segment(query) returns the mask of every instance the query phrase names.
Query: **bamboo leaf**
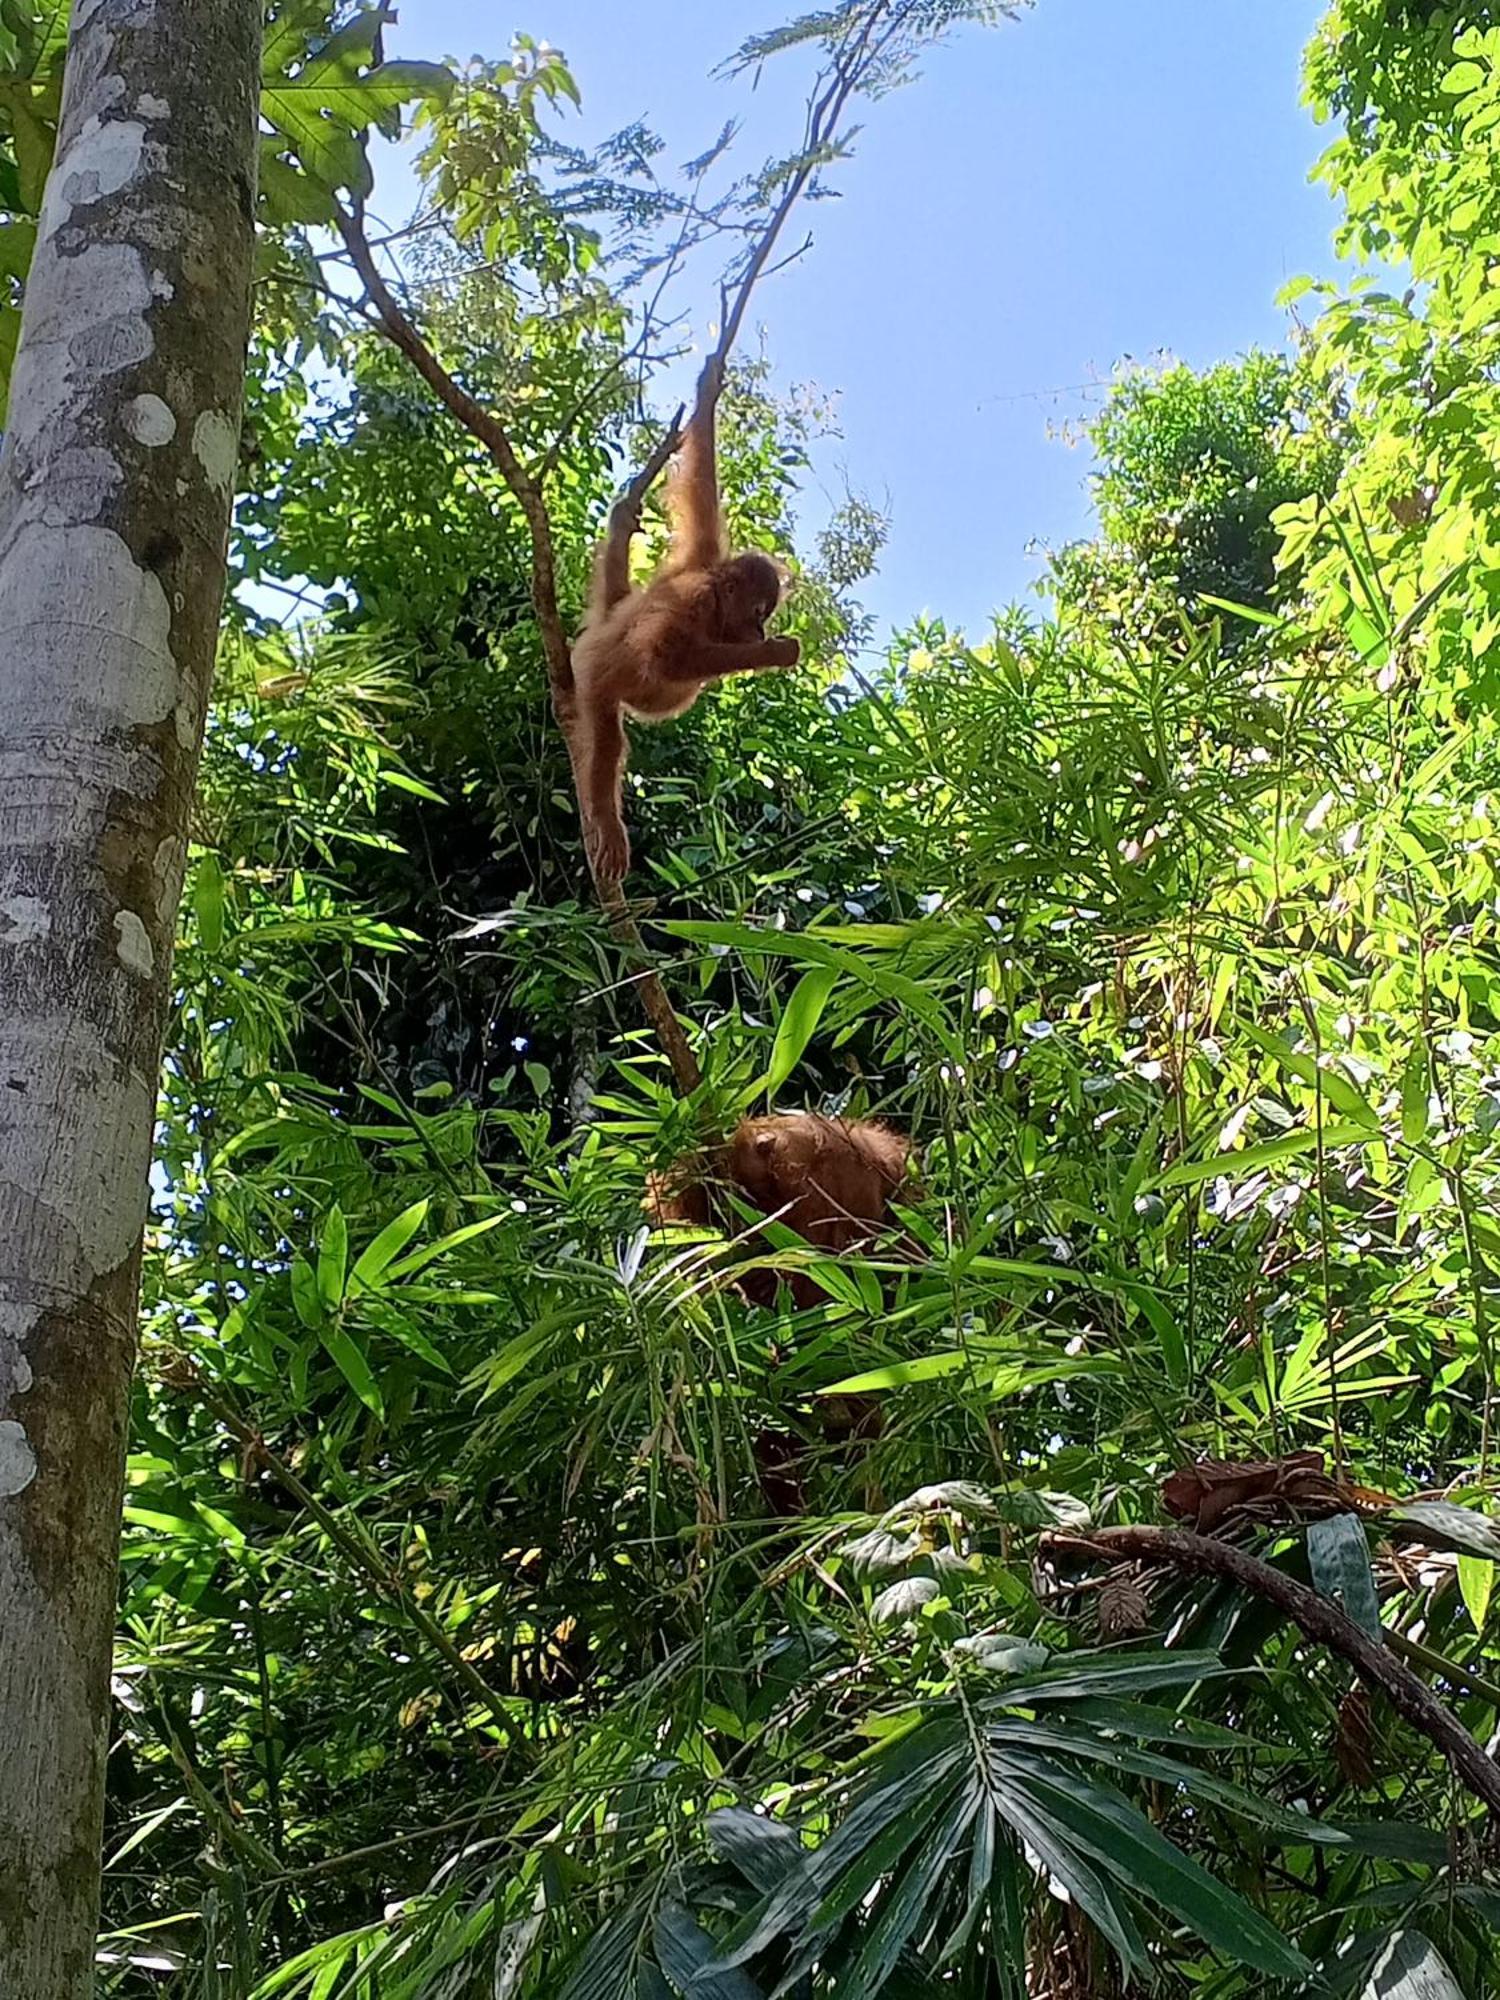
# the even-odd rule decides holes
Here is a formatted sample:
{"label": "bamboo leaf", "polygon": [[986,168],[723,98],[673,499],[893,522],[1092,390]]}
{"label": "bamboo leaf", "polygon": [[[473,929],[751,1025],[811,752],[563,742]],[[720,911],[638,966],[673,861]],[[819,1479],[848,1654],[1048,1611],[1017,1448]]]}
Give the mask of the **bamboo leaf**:
{"label": "bamboo leaf", "polygon": [[1384,1634],[1366,1532],[1358,1517],[1349,1512],[1309,1525],[1307,1543],[1312,1580],[1319,1593],[1339,1605],[1347,1617],[1362,1626],[1371,1636],[1384,1643]]}
{"label": "bamboo leaf", "polygon": [[828,1002],[842,975],[834,966],[814,967],[802,976],[787,1003],[778,1026],[763,1087],[767,1096],[772,1099],[797,1067],[816,1030]]}
{"label": "bamboo leaf", "polygon": [[430,1210],[430,1201],[424,1198],[401,1212],[372,1239],[355,1263],[347,1289],[351,1297],[376,1287],[395,1259],[422,1227]]}
{"label": "bamboo leaf", "polygon": [[[1252,1172],[1315,1151],[1318,1145],[1317,1128],[1309,1126],[1276,1139],[1202,1160],[1179,1162],[1160,1176],[1160,1187],[1181,1187],[1220,1177],[1241,1179]],[[1371,1143],[1375,1136],[1364,1125],[1350,1124],[1330,1124],[1323,1128],[1322,1140],[1325,1150]]]}

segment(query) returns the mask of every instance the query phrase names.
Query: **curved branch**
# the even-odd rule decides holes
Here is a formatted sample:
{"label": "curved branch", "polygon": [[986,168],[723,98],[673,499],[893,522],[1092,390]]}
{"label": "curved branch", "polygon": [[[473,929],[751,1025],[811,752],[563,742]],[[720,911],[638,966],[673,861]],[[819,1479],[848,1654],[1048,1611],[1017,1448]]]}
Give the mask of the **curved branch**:
{"label": "curved branch", "polygon": [[[567,748],[577,790],[574,719],[575,691],[569,642],[558,605],[555,548],[551,520],[542,485],[522,463],[503,425],[454,380],[398,303],[381,275],[357,206],[352,211],[336,208],[335,224],[384,335],[404,355],[462,427],[488,450],[527,521],[531,543],[531,599],[546,658],[553,708]],[[638,963],[635,979],[643,1008],[671,1068],[680,1095],[691,1095],[702,1081],[699,1066],[618,884],[602,882],[594,875],[594,888],[612,933]],[[664,464],[677,443],[674,436],[653,454],[651,464]],[[638,514],[646,485],[634,502]]]}
{"label": "curved branch", "polygon": [[573,685],[570,649],[557,601],[555,545],[544,493],[520,459],[503,425],[454,380],[397,302],[380,272],[359,212],[336,206],[334,223],[386,337],[403,353],[462,427],[486,447],[526,519],[532,546],[531,597],[544,648],[555,706],[571,708]]}
{"label": "curved branch", "polygon": [[1325,1645],[1348,1661],[1362,1680],[1385,1695],[1397,1712],[1430,1740],[1470,1792],[1493,1810],[1500,1811],[1500,1767],[1420,1678],[1334,1604],[1305,1585],[1230,1544],[1186,1531],[1133,1526],[1094,1531],[1088,1535],[1051,1534],[1043,1538],[1042,1550],[1157,1563],[1185,1571],[1229,1580],[1279,1608],[1311,1639]]}

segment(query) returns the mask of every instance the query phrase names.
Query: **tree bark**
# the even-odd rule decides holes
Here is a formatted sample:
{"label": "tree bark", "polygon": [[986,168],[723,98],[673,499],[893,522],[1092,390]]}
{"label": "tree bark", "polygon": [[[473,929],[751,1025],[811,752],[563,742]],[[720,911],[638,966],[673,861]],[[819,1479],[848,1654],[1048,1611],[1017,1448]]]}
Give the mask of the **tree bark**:
{"label": "tree bark", "polygon": [[261,0],[75,0],[61,123],[28,285],[0,470],[0,1994],[26,2000],[81,2000],[92,1991],[121,1485],[160,1046],[195,780],[223,593],[250,306]]}

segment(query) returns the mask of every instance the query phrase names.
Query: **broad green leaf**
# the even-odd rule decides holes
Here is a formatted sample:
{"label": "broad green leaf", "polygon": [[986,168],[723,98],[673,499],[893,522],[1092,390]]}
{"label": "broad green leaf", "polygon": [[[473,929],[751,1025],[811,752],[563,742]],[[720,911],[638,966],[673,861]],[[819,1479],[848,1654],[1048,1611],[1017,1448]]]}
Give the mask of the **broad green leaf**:
{"label": "broad green leaf", "polygon": [[392,1263],[425,1223],[430,1207],[430,1200],[423,1199],[407,1208],[382,1229],[359,1256],[353,1268],[348,1287],[349,1296],[353,1297],[378,1285]]}
{"label": "broad green leaf", "polygon": [[560,1330],[560,1321],[570,1324],[577,1314],[555,1316],[539,1323],[506,1343],[498,1355],[483,1367],[484,1395],[482,1399],[487,1401],[528,1368],[534,1359],[547,1348]]}
{"label": "broad green leaf", "polygon": [[1319,1593],[1340,1606],[1346,1616],[1383,1644],[1384,1636],[1366,1532],[1360,1519],[1350,1512],[1310,1524],[1306,1540],[1313,1583]]}
{"label": "broad green leaf", "polygon": [[1458,1577],[1463,1600],[1477,1631],[1482,1635],[1486,1629],[1495,1576],[1494,1562],[1464,1552],[1458,1556]]}
{"label": "broad green leaf", "polygon": [[360,1301],[360,1316],[443,1374],[453,1376],[453,1366],[411,1316],[382,1299],[366,1297]]}
{"label": "broad green leaf", "polygon": [[916,1618],[926,1605],[936,1600],[941,1594],[941,1587],[934,1579],[925,1577],[907,1577],[893,1583],[880,1592],[870,1606],[870,1620],[877,1625],[906,1623]]}
{"label": "broad green leaf", "polygon": [[992,1767],[986,1777],[1001,1816],[1112,1946],[1124,1966],[1144,1976],[1149,1965],[1144,1945],[1130,1912],[1103,1870],[1096,1865],[1101,1857],[1090,1854],[1058,1824],[1056,1814],[1010,1771]]}
{"label": "broad green leaf", "polygon": [[915,979],[893,972],[869,956],[837,948],[809,933],[785,932],[726,922],[672,921],[657,926],[664,932],[700,946],[721,946],[755,955],[781,957],[810,966],[833,970],[875,993],[905,1007],[932,1030],[952,1059],[961,1061],[965,1053],[942,1008],[927,987]]}
{"label": "broad green leaf", "polygon": [[377,1384],[364,1353],[345,1328],[332,1324],[323,1326],[319,1335],[322,1344],[349,1386],[363,1403],[378,1417],[384,1414],[383,1401]]}
{"label": "broad green leaf", "polygon": [[1420,1044],[1414,1047],[1403,1074],[1401,1097],[1401,1126],[1403,1142],[1412,1146],[1419,1145],[1427,1137],[1430,1115],[1430,1075],[1428,1052]]}
{"label": "broad green leaf", "polygon": [[911,1384],[938,1379],[962,1372],[973,1365],[974,1357],[962,1349],[922,1357],[916,1360],[889,1364],[837,1382],[819,1393],[830,1396],[863,1393],[907,1386]]}
{"label": "broad green leaf", "polygon": [[1216,1653],[1159,1651],[1152,1653],[1142,1652],[1059,1665],[1006,1690],[1003,1705],[1036,1705],[1096,1698],[1111,1698],[1172,1687],[1185,1688],[1201,1681],[1227,1677],[1235,1671],[1225,1666]]}
{"label": "broad green leaf", "polygon": [[1471,61],[1461,61],[1453,66],[1443,77],[1441,87],[1445,93],[1458,98],[1485,89],[1488,83],[1488,73],[1482,64]]}
{"label": "broad green leaf", "polygon": [[1172,1844],[1121,1794],[1033,1757],[1007,1751],[1002,1761],[1045,1813],[1059,1823],[1090,1858],[1110,1871],[1131,1893],[1155,1901],[1214,1948],[1238,1962],[1280,1979],[1304,1978],[1312,1968],[1299,1952],[1257,1911]]}
{"label": "broad green leaf", "polygon": [[931,1903],[963,1844],[975,1816],[989,1807],[977,1789],[965,1787],[930,1821],[926,1839],[882,1897],[872,1919],[863,1926],[861,1947],[849,1974],[848,1986],[850,1993],[881,1994],[902,1953],[931,1919]]}
{"label": "broad green leaf", "polygon": [[1124,1364],[1117,1356],[1099,1355],[1074,1357],[1062,1356],[1030,1362],[1005,1362],[996,1367],[989,1385],[989,1397],[998,1401],[1056,1382],[1091,1377],[1118,1377],[1126,1372]]}
{"label": "broad green leaf", "polygon": [[1360,2000],[1469,2000],[1439,1950],[1420,1932],[1408,1930],[1397,1933],[1375,1961],[1368,1984],[1362,1989]]}
{"label": "broad green leaf", "polygon": [[800,1862],[805,1851],[796,1832],[785,1823],[741,1807],[725,1807],[708,1814],[704,1827],[713,1849],[734,1865],[750,1884],[765,1894],[774,1890]]}
{"label": "broad green leaf", "polygon": [[7,91],[7,106],[12,124],[22,203],[28,215],[39,214],[52,159],[56,132],[56,126],[42,117],[30,92],[19,86]]}
{"label": "broad green leaf", "polygon": [[476,1240],[512,1219],[508,1214],[498,1213],[461,1227],[406,1258],[397,1260],[388,1267],[386,1276],[392,1281],[413,1276],[466,1243]]}
{"label": "broad green leaf", "polygon": [[1237,1025],[1243,1036],[1270,1056],[1282,1068],[1325,1098],[1341,1115],[1378,1132],[1381,1122],[1377,1113],[1359,1089],[1343,1071],[1331,1065],[1320,1065],[1312,1054],[1292,1048],[1280,1038],[1256,1027],[1253,1023],[1242,1022]]}
{"label": "broad green leaf", "polygon": [[1164,1301],[1148,1286],[1121,1279],[1119,1283],[1120,1292],[1147,1321],[1157,1337],[1168,1380],[1176,1387],[1187,1382],[1190,1370],[1186,1339],[1176,1317]]}
{"label": "broad green leaf", "polygon": [[789,999],[778,1024],[770,1062],[764,1082],[765,1094],[772,1099],[795,1070],[814,1034],[828,1002],[841,977],[835,967],[814,967],[802,976]]}
{"label": "broad green leaf", "polygon": [[1465,1552],[1490,1562],[1500,1561],[1500,1528],[1488,1517],[1452,1502],[1438,1501],[1418,1501],[1391,1508],[1383,1518],[1388,1525],[1408,1528],[1431,1546]]}
{"label": "broad green leaf", "polygon": [[[1102,1765],[1197,1797],[1250,1822],[1271,1829],[1284,1839],[1334,1847],[1353,1845],[1349,1832],[1317,1821],[1247,1789],[1229,1783],[1185,1761],[1105,1739],[1071,1726],[1076,1710],[1064,1723],[1026,1722],[1007,1718],[989,1725],[987,1737],[998,1745],[1010,1743]],[[1194,1743],[1206,1745],[1210,1739],[1189,1735],[1190,1721],[1179,1717],[1177,1730],[1156,1735],[1185,1748]],[[1230,1740],[1213,1746],[1243,1752],[1248,1746],[1244,1738],[1234,1739],[1233,1732],[1218,1732]]]}
{"label": "broad green leaf", "polygon": [[763,1991],[738,1968],[708,1972],[715,1955],[714,1942],[681,1903],[667,1900],[658,1908],[654,1928],[654,1941],[661,1968],[681,1991],[693,1994],[696,2000],[764,2000]]}
{"label": "broad green leaf", "polygon": [[322,1324],[324,1311],[318,1278],[311,1263],[299,1254],[293,1260],[290,1276],[293,1304],[300,1322],[310,1330],[317,1330]]}
{"label": "broad green leaf", "polygon": [[348,1247],[348,1230],[346,1220],[340,1207],[336,1204],[325,1218],[317,1265],[317,1282],[319,1297],[326,1312],[335,1314],[344,1302],[345,1293]]}
{"label": "broad green leaf", "polygon": [[[1181,1187],[1220,1177],[1235,1178],[1316,1150],[1319,1137],[1315,1128],[1306,1127],[1283,1137],[1203,1160],[1180,1161],[1160,1177],[1158,1185],[1165,1187]],[[1324,1127],[1322,1139],[1325,1150],[1371,1143],[1373,1135],[1361,1124],[1331,1124]]]}
{"label": "broad green leaf", "polygon": [[724,1946],[718,1966],[742,1965],[790,1932],[798,1930],[817,1912],[820,1921],[828,1921],[840,1914],[840,1894],[857,1903],[879,1876],[919,1835],[964,1768],[965,1754],[948,1729],[918,1727],[891,1750],[882,1751],[877,1778],[824,1843],[791,1871],[762,1907],[735,1928]]}
{"label": "broad green leaf", "polygon": [[208,849],[199,858],[195,872],[193,895],[194,914],[204,949],[213,956],[221,950],[224,928],[224,902],[225,882],[222,868],[216,854]]}
{"label": "broad green leaf", "polygon": [[14,219],[0,224],[0,274],[24,281],[29,269],[35,245],[37,229],[35,222],[23,219]]}
{"label": "broad green leaf", "polygon": [[[394,9],[378,5],[359,10],[336,34],[326,35],[327,12],[322,0],[285,0],[268,25],[264,46],[261,112],[281,143],[320,190],[366,196],[373,185],[364,145],[364,134],[409,103],[420,100],[441,101],[452,91],[453,74],[441,65],[418,62],[374,63],[378,35],[394,18]],[[282,185],[272,189],[273,199],[285,204],[289,191]]]}

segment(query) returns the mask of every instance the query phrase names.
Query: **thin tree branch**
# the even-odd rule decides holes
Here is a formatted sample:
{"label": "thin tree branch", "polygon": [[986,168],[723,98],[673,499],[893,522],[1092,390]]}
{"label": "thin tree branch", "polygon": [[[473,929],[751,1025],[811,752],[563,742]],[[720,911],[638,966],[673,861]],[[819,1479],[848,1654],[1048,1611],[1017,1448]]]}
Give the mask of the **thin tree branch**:
{"label": "thin tree branch", "polygon": [[542,489],[523,464],[502,424],[453,379],[402,309],[380,273],[357,206],[350,210],[336,207],[334,222],[385,336],[403,353],[462,427],[487,448],[526,520],[532,543],[531,594],[549,672],[554,704],[566,730],[571,719],[573,691],[570,649],[558,606],[555,549],[550,518]]}
{"label": "thin tree branch", "polygon": [[1343,1656],[1365,1683],[1384,1694],[1396,1711],[1429,1739],[1471,1793],[1495,1811],[1500,1811],[1500,1767],[1420,1678],[1334,1604],[1305,1585],[1229,1543],[1185,1531],[1142,1526],[1098,1530],[1086,1535],[1050,1534],[1043,1539],[1042,1552],[1092,1555],[1106,1561],[1129,1559],[1230,1580],[1277,1607],[1309,1637]]}
{"label": "thin tree branch", "polygon": [[272,1449],[258,1430],[247,1424],[188,1359],[178,1371],[177,1379],[194,1388],[203,1404],[235,1438],[250,1461],[264,1467],[303,1508],[360,1573],[391,1600],[467,1688],[472,1698],[487,1712],[511,1751],[522,1750],[521,1738],[501,1699],[426,1608],[413,1596],[399,1570],[393,1566],[356,1515],[348,1522],[340,1520]]}
{"label": "thin tree branch", "polygon": [[[454,380],[397,302],[380,273],[357,210],[336,209],[335,223],[385,336],[403,353],[462,427],[487,448],[528,523],[532,545],[531,596],[546,660],[554,710],[577,778],[574,750],[575,691],[569,642],[558,605],[555,546],[545,494],[520,459],[502,424]],[[643,1008],[668,1060],[680,1095],[691,1095],[701,1084],[701,1071],[618,884],[600,883],[596,877],[593,884],[612,933],[640,965],[639,987]]]}

